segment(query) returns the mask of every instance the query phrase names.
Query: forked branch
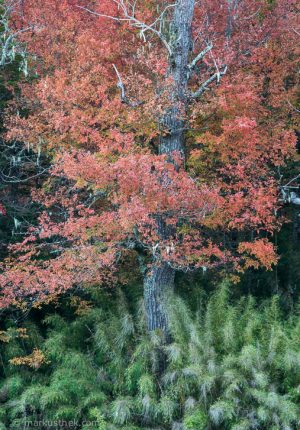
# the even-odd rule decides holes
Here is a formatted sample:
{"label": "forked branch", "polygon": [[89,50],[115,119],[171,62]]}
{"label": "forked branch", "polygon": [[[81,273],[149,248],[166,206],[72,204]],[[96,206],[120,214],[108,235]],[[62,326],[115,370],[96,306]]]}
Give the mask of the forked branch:
{"label": "forked branch", "polygon": [[135,10],[136,2],[132,4],[128,2],[129,8],[123,0],[113,0],[118,6],[122,12],[123,16],[119,17],[116,16],[99,13],[86,7],[81,6],[77,5],[78,8],[97,16],[107,18],[116,21],[122,21],[130,23],[134,27],[140,30],[141,35],[145,40],[145,33],[148,31],[154,34],[160,39],[167,50],[170,56],[172,55],[172,50],[161,30],[161,25],[159,25],[159,30],[155,27],[160,24],[163,19],[166,12],[170,7],[174,7],[176,5],[168,5],[165,9],[155,21],[151,24],[147,24],[143,22],[136,18],[135,14]]}

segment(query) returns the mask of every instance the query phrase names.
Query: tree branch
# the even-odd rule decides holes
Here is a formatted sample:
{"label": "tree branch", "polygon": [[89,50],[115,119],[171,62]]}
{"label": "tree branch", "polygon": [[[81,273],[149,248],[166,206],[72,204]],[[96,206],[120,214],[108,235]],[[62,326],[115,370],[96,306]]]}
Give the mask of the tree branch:
{"label": "tree branch", "polygon": [[198,62],[199,61],[213,48],[213,45],[211,44],[209,44],[205,49],[198,54],[195,58],[188,66],[189,69],[192,70],[194,69]]}
{"label": "tree branch", "polygon": [[116,73],[118,80],[117,88],[118,87],[120,89],[121,93],[121,98],[122,102],[126,102],[127,99],[126,96],[125,88],[123,83],[119,72],[118,71],[118,70],[114,63],[113,66],[113,67]]}
{"label": "tree branch", "polygon": [[297,175],[297,176],[291,179],[288,183],[283,186],[283,188],[285,188],[289,186],[291,185],[289,184],[291,184],[299,178],[300,178],[300,174]]}
{"label": "tree branch", "polygon": [[7,175],[6,175],[2,172],[0,172],[0,176],[2,181],[5,183],[25,183],[31,180],[41,176],[49,172],[49,168],[46,168],[42,170],[42,171],[35,174],[26,178],[22,179],[15,177],[11,177]]}
{"label": "tree branch", "polygon": [[198,90],[191,94],[192,99],[193,98],[197,98],[202,95],[212,82],[216,81],[219,82],[222,76],[226,74],[227,70],[227,66],[225,66],[224,70],[220,72],[221,71],[218,71],[204,82],[199,88]]}
{"label": "tree branch", "polygon": [[131,107],[135,107],[139,106],[143,104],[143,102],[139,101],[135,102],[131,102],[126,95],[126,91],[120,74],[115,64],[113,64],[113,67],[116,73],[118,80],[117,86],[120,90],[121,94],[121,99],[122,103],[124,103],[130,106]]}
{"label": "tree branch", "polygon": [[159,22],[163,17],[165,10],[174,5],[169,5],[163,12],[158,19],[156,19],[153,23],[149,25],[139,20],[135,16],[135,2],[131,7],[132,10],[131,13],[129,11],[123,0],[118,1],[114,0],[114,1],[121,9],[125,17],[118,17],[110,15],[99,13],[85,7],[77,5],[78,8],[97,16],[107,18],[116,21],[123,21],[128,22],[134,27],[138,28],[141,32],[141,34],[145,40],[144,32],[149,31],[154,33],[162,42],[166,48],[170,56],[172,55],[172,51],[170,46],[165,38],[161,32],[154,28],[157,22]]}

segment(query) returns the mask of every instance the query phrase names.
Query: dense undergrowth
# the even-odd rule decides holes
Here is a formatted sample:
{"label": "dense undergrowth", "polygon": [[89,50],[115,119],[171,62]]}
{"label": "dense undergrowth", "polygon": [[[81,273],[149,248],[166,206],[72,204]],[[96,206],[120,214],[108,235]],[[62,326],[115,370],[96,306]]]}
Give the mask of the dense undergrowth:
{"label": "dense undergrowth", "polygon": [[8,320],[6,330],[1,332],[1,369],[3,378],[0,387],[1,429],[20,430],[31,421],[48,420],[51,427],[56,420],[74,421],[82,428],[137,430],[135,429],[183,429],[188,430],[221,429],[244,430],[248,429],[291,430],[300,428],[300,321],[297,311],[286,320],[281,314],[277,297],[258,306],[250,296],[233,303],[227,285],[223,285],[203,304],[199,304],[197,312],[192,312],[184,301],[177,296],[170,298],[172,342],[163,348],[160,333],[146,334],[142,307],[129,311],[125,296],[119,292],[117,301],[111,297],[109,306],[87,306],[85,302],[77,303],[75,313],[57,311],[48,315],[41,326],[28,319],[20,330],[12,320]]}

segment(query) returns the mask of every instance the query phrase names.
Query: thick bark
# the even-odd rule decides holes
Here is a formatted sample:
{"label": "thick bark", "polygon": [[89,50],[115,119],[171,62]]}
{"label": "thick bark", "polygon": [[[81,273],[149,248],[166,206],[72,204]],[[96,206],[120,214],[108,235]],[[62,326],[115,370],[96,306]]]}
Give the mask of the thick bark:
{"label": "thick bark", "polygon": [[144,300],[147,317],[147,327],[149,331],[160,329],[166,334],[168,330],[168,321],[166,307],[166,301],[169,291],[173,289],[175,272],[167,263],[162,263],[156,266],[154,264],[151,271],[146,276],[144,282]]}
{"label": "thick bark", "polygon": [[[188,101],[188,86],[189,74],[188,63],[192,45],[191,29],[194,12],[195,0],[179,0],[175,8],[174,13],[173,20],[170,27],[169,39],[173,40],[172,45],[172,55],[169,60],[168,78],[172,77],[173,83],[169,96],[170,105],[166,110],[161,121],[161,126],[168,133],[163,133],[160,139],[159,150],[159,154],[167,154],[172,162],[172,154],[174,151],[179,152],[184,160],[184,129],[186,125],[186,117]],[[159,329],[163,331],[167,340],[168,336],[168,319],[166,307],[166,300],[169,292],[173,289],[174,285],[175,270],[170,267],[166,262],[153,262],[151,269],[145,276],[144,283],[144,297],[148,329],[150,331]],[[167,239],[170,233],[165,227],[164,221],[158,217],[158,234],[163,239]]]}

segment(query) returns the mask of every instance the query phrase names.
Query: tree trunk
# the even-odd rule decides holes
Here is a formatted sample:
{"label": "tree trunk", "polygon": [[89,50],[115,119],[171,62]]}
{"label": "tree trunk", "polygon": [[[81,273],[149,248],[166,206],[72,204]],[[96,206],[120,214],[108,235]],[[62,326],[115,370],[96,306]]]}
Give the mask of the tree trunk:
{"label": "tree trunk", "polygon": [[[188,63],[190,54],[192,47],[192,34],[191,29],[194,12],[195,0],[179,0],[175,8],[172,22],[170,26],[169,35],[169,39],[172,40],[172,56],[169,57],[168,79],[171,78],[173,82],[169,95],[170,105],[167,109],[161,120],[161,127],[168,133],[163,133],[160,139],[159,148],[159,153],[169,155],[170,161],[174,161],[172,155],[174,151],[179,152],[184,161],[184,129],[187,123],[186,116],[188,105],[188,86],[189,74]],[[167,340],[169,338],[168,327],[168,318],[166,306],[167,297],[174,287],[175,270],[170,267],[167,262],[153,262],[152,266],[149,271],[145,276],[144,283],[144,298],[148,330],[150,331],[159,329],[163,331]],[[168,239],[170,232],[165,226],[165,221],[158,216],[158,233],[162,240]]]}
{"label": "tree trunk", "polygon": [[174,282],[175,270],[170,267],[167,263],[162,263],[159,265],[153,265],[152,270],[145,276],[144,285],[144,300],[147,318],[147,327],[149,331],[160,329],[167,335],[168,329],[168,320],[166,308],[166,300],[169,292],[173,290]]}

